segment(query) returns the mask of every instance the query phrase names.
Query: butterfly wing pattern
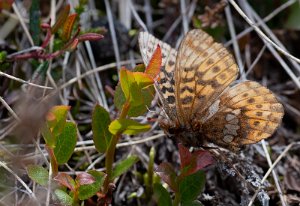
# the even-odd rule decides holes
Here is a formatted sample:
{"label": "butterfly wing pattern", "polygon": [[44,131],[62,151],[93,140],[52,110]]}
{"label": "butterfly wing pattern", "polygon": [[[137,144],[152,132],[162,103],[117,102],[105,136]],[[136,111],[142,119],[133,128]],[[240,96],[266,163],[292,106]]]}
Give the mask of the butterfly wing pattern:
{"label": "butterfly wing pattern", "polygon": [[146,32],[141,32],[138,39],[141,53],[145,65],[148,65],[151,58],[158,44],[162,51],[162,67],[159,75],[160,83],[155,85],[159,94],[161,100],[165,111],[170,119],[174,121],[176,119],[175,104],[174,84],[174,80],[173,75],[174,77],[175,66],[177,51],[167,44],[159,40],[152,35]]}
{"label": "butterfly wing pattern", "polygon": [[209,143],[213,143],[225,148],[233,150],[238,150],[241,146],[255,143],[272,135],[280,123],[284,113],[283,107],[278,101],[272,92],[258,83],[251,81],[247,81],[237,84],[233,87],[229,87],[237,77],[238,73],[238,68],[233,57],[222,44],[215,42],[211,36],[200,29],[189,31],[181,42],[178,52],[167,44],[162,42],[146,32],[142,32],[139,37],[139,42],[144,62],[147,65],[158,43],[161,46],[163,55],[163,63],[160,75],[160,81],[156,84],[168,118],[160,120],[160,126],[171,136],[175,136],[179,141],[188,146],[194,146],[199,147],[204,146]]}

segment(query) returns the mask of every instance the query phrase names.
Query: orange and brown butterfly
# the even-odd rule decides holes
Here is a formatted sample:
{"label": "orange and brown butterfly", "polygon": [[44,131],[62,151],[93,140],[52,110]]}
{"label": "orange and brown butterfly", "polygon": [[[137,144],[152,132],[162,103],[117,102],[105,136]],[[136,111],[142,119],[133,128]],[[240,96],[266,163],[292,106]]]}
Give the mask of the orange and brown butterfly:
{"label": "orange and brown butterfly", "polygon": [[178,52],[169,45],[157,39],[147,32],[141,32],[139,36],[139,44],[144,63],[148,65],[150,59],[154,51],[159,43],[162,51],[162,66],[159,81],[156,86],[165,113],[163,118],[160,121],[160,126],[169,136],[173,136],[187,146],[201,147],[213,143],[224,148],[236,151],[244,145],[253,144],[272,135],[281,122],[284,112],[282,104],[279,103],[275,96],[270,90],[256,82],[252,81],[245,81],[230,87],[237,77],[239,69],[232,56],[222,44],[215,42],[211,36],[200,29],[189,31],[181,42]]}

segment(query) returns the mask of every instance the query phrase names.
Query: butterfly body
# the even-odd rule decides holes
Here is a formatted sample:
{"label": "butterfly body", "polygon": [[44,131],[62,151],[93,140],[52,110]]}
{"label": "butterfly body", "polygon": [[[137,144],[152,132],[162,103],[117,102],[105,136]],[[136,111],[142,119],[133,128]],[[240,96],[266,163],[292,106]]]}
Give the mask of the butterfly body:
{"label": "butterfly body", "polygon": [[237,150],[245,145],[255,143],[272,135],[280,123],[284,113],[283,108],[272,92],[258,83],[253,81],[245,81],[230,87],[236,79],[239,71],[233,57],[222,44],[216,42],[208,34],[199,29],[189,31],[181,42],[178,52],[167,44],[157,39],[148,33],[142,32],[139,37],[140,48],[144,62],[147,65],[157,45],[161,46],[163,57],[159,81],[157,82],[156,87],[163,106],[164,114],[160,121],[160,126],[169,136],[173,136],[187,146],[202,147],[210,143],[232,150]]}
{"label": "butterfly body", "polygon": [[163,119],[159,121],[160,128],[162,128],[167,135],[168,137],[177,139],[179,141],[184,145],[189,146],[199,147],[205,145],[205,141],[206,139],[205,134],[202,130],[201,125],[197,125],[196,127],[192,128],[187,127],[184,125],[180,125],[177,121],[175,124],[172,122],[167,120],[167,119]]}

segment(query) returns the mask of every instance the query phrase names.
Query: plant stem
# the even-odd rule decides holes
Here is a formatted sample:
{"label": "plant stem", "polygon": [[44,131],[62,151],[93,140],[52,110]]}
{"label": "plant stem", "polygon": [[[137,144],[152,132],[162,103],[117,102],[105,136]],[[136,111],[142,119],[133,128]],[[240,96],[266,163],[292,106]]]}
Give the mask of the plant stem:
{"label": "plant stem", "polygon": [[[120,137],[121,137],[121,133],[119,134],[113,135],[111,141],[107,150],[106,153],[105,165],[107,177],[106,178],[103,187],[103,192],[106,193],[107,193],[109,185],[109,183],[113,182],[112,178],[111,180],[113,169],[114,158],[116,146]],[[129,110],[130,106],[129,102],[126,102],[123,106],[119,119],[125,119]]]}
{"label": "plant stem", "polygon": [[119,138],[122,135],[118,134],[112,137],[110,144],[106,152],[106,157],[105,161],[106,173],[107,175],[103,186],[104,188],[104,193],[107,193],[109,184],[112,180],[111,179],[113,166],[115,150],[117,142],[118,142]]}
{"label": "plant stem", "polygon": [[180,200],[180,193],[179,192],[175,192],[175,197],[173,202],[173,206],[179,206]]}
{"label": "plant stem", "polygon": [[147,170],[148,176],[148,181],[146,183],[146,199],[149,201],[151,199],[153,192],[153,180],[154,166],[155,150],[153,146],[150,151],[149,155],[148,172]]}
{"label": "plant stem", "polygon": [[56,158],[54,154],[53,148],[49,147],[46,144],[46,149],[48,152],[50,160],[50,162],[52,170],[52,176],[55,177],[58,173],[58,166]]}

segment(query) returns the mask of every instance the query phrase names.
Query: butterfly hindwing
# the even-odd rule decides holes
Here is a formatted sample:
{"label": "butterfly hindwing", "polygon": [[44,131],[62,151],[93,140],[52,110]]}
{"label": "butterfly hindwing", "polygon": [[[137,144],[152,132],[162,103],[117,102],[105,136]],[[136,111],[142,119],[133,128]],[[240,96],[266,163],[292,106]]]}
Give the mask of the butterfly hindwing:
{"label": "butterfly hindwing", "polygon": [[194,119],[202,116],[202,114],[231,83],[237,78],[238,68],[232,56],[223,45],[217,43],[206,33],[201,30],[190,30],[181,43],[178,53],[175,74],[175,90],[177,114],[182,120],[180,124],[191,125],[193,120]]}
{"label": "butterfly hindwing", "polygon": [[284,113],[283,108],[274,95],[270,90],[256,82],[250,81],[245,81],[247,82],[240,83],[224,92],[218,101],[218,105],[216,113],[204,122],[203,127],[204,132],[209,140],[221,146],[233,149],[241,147],[242,145],[253,144],[272,135],[281,122],[282,117]]}

